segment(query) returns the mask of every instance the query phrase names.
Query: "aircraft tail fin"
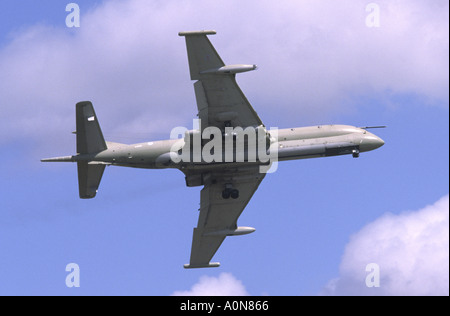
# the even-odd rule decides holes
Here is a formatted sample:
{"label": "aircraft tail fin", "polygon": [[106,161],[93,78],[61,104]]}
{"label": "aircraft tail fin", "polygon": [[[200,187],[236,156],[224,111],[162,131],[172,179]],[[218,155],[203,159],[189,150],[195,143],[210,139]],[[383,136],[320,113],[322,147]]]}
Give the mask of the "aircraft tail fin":
{"label": "aircraft tail fin", "polygon": [[76,103],[76,126],[77,148],[77,154],[91,154],[100,152],[107,149],[107,146],[105,141],[96,115],[93,107],[92,103],[88,101]]}
{"label": "aircraft tail fin", "polygon": [[106,164],[98,164],[90,162],[79,161],[77,162],[78,172],[79,194],[80,198],[84,199],[95,198]]}
{"label": "aircraft tail fin", "polygon": [[[88,101],[76,103],[76,130],[77,152],[79,154],[94,154],[106,150],[107,146],[105,141],[96,115],[92,103]],[[79,195],[81,199],[86,199],[95,197],[106,165],[93,162],[83,161],[77,162],[78,170]]]}
{"label": "aircraft tail fin", "polygon": [[[80,198],[86,199],[95,197],[103,175],[105,168],[109,163],[102,162],[90,161],[90,157],[107,149],[107,144],[104,139],[98,120],[93,107],[92,103],[88,101],[76,103],[76,133],[76,139],[77,155],[42,159],[41,162],[77,162],[78,172],[79,194]],[[108,143],[112,146],[117,145],[114,143]],[[82,158],[79,158],[80,154]]]}

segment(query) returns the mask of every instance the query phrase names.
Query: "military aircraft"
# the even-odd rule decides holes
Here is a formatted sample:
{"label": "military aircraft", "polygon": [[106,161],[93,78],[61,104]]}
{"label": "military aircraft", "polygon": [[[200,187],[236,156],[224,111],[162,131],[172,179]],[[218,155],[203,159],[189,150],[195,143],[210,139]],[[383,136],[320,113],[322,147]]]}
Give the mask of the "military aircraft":
{"label": "military aircraft", "polygon": [[[76,104],[76,135],[77,155],[44,159],[43,162],[77,162],[78,171],[79,197],[85,199],[95,197],[106,166],[120,166],[151,169],[176,168],[184,172],[187,187],[203,186],[200,196],[200,210],[198,224],[194,229],[190,261],[184,268],[219,267],[219,263],[210,261],[226,237],[252,233],[256,229],[249,227],[237,227],[237,220],[255,192],[266,174],[264,167],[279,161],[342,155],[351,155],[356,158],[361,153],[376,149],[383,145],[384,141],[368,131],[369,127],[356,127],[344,125],[328,125],[282,129],[275,132],[268,131],[234,79],[237,73],[255,70],[257,65],[226,65],[218,54],[207,36],[217,33],[214,31],[179,32],[179,36],[185,37],[191,80],[196,80],[194,87],[199,117],[201,124],[197,130],[186,131],[184,137],[173,139],[128,145],[105,141],[95,112],[91,102],[87,101]],[[214,159],[205,159],[203,153],[212,154]],[[251,150],[258,152],[251,156]],[[251,141],[255,140],[255,145],[251,146]],[[253,130],[255,137],[250,137]],[[211,145],[212,140],[218,141]]]}

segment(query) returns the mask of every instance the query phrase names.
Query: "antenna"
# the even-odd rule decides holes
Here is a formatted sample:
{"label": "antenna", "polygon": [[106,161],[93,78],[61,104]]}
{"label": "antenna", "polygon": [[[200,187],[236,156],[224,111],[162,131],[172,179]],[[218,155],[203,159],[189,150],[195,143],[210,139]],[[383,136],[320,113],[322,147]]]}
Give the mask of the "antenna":
{"label": "antenna", "polygon": [[370,129],[383,128],[387,128],[387,126],[368,126],[364,127],[360,127],[358,128],[365,129]]}

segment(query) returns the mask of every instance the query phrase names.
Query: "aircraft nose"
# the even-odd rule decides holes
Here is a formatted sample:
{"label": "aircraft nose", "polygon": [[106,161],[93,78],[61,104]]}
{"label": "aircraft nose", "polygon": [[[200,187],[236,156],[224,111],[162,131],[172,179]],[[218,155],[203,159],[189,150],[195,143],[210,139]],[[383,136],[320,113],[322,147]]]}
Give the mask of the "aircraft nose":
{"label": "aircraft nose", "polygon": [[365,136],[361,144],[361,151],[369,151],[374,150],[384,145],[385,143],[381,138],[373,134],[370,134]]}

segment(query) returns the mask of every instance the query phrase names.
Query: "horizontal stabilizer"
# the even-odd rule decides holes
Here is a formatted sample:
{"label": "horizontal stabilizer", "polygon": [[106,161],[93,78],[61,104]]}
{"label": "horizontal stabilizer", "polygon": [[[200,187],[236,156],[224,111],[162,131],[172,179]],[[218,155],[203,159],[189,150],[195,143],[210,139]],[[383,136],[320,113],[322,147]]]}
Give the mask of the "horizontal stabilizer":
{"label": "horizontal stabilizer", "polygon": [[93,164],[86,162],[78,162],[78,174],[79,190],[79,194],[80,198],[85,199],[94,198],[96,195],[103,173],[106,166],[105,164]]}
{"label": "horizontal stabilizer", "polygon": [[103,136],[98,120],[91,102],[87,101],[83,102],[76,103],[76,125],[77,147],[77,154],[91,154],[100,152],[107,149],[106,143]]}

